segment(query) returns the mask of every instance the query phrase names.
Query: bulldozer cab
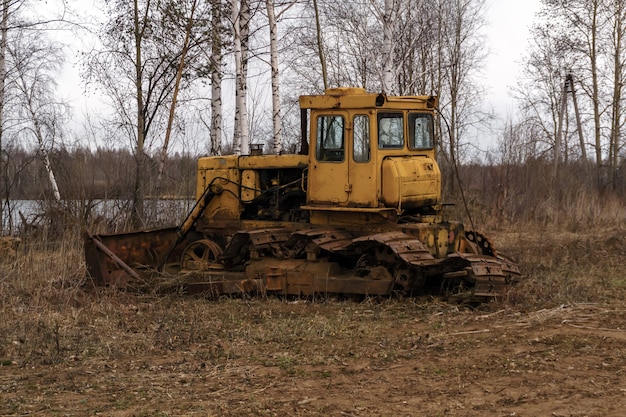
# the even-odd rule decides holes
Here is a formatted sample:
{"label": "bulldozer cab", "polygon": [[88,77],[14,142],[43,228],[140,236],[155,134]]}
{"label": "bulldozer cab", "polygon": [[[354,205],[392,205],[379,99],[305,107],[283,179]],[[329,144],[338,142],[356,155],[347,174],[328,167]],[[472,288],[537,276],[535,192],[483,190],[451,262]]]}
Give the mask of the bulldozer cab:
{"label": "bulldozer cab", "polygon": [[358,88],[338,88],[327,90],[324,96],[301,96],[300,107],[309,110],[309,161],[307,207],[312,213],[350,207],[352,212],[400,213],[420,207],[437,205],[440,199],[440,175],[435,159],[435,145],[433,123],[433,114],[436,101],[434,97],[418,96],[390,98],[383,95],[369,94]]}

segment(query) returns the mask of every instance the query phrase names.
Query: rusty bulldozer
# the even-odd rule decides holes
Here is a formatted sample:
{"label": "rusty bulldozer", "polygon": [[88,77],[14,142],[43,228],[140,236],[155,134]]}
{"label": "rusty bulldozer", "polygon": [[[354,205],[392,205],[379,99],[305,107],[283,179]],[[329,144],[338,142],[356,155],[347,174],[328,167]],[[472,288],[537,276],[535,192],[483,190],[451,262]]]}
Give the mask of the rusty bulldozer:
{"label": "rusty bulldozer", "polygon": [[322,95],[300,97],[302,141],[300,154],[278,155],[215,156],[199,158],[197,169],[197,202],[180,227],[115,234],[86,235],[85,254],[91,282],[97,286],[155,286],[165,277],[180,277],[180,288],[187,292],[201,292],[210,296],[250,293],[308,296],[319,294],[439,294],[473,302],[481,302],[504,296],[508,287],[519,279],[520,273],[516,264],[498,253],[486,237],[444,217],[441,190],[441,175],[436,159],[434,117],[437,99],[431,96],[410,96],[396,97],[368,93],[360,88],[335,88]]}

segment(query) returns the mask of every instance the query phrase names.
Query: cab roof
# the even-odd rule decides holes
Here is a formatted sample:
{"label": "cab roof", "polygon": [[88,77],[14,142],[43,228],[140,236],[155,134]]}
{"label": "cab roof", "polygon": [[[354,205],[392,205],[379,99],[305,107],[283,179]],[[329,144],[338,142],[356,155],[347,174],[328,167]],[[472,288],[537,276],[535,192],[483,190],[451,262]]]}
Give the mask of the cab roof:
{"label": "cab roof", "polygon": [[354,87],[340,87],[326,90],[324,95],[306,95],[300,96],[299,100],[301,109],[360,109],[373,108],[415,110],[428,110],[432,111],[437,105],[437,96],[387,96],[383,94],[379,94],[367,93],[365,89]]}

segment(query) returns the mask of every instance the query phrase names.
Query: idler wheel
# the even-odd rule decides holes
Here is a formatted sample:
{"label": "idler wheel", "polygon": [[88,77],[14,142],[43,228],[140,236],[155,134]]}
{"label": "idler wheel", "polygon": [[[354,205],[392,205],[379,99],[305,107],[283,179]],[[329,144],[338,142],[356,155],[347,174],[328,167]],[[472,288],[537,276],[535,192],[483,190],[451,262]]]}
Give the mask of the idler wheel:
{"label": "idler wheel", "polygon": [[190,243],[184,250],[181,257],[181,267],[183,270],[200,271],[209,269],[211,265],[216,263],[219,257],[222,255],[223,251],[217,243],[207,239],[202,239]]}

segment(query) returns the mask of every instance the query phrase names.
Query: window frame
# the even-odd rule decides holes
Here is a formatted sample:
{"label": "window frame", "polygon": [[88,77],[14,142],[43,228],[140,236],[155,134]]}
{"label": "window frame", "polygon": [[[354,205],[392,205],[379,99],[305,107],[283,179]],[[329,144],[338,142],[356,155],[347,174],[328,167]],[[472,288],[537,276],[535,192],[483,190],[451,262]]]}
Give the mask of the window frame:
{"label": "window frame", "polygon": [[[371,123],[370,116],[366,114],[355,114],[353,117],[352,124],[353,128],[352,130],[353,134],[352,147],[352,158],[355,163],[367,163],[371,161]],[[357,158],[357,126],[362,126],[367,128],[362,130],[363,140],[360,141],[360,147],[365,157]],[[357,118],[364,120],[365,123],[361,125],[357,122]]]}
{"label": "window frame", "polygon": [[[316,160],[322,162],[341,162],[345,161],[346,123],[345,116],[342,114],[321,114],[316,116]],[[341,128],[340,142],[338,147],[329,147],[323,146],[329,143],[328,139],[331,135],[329,134],[322,136],[323,131],[330,133],[331,126],[333,130],[333,134],[337,132],[338,128],[332,127],[333,123],[338,120],[341,120],[340,130]],[[325,127],[320,124],[322,120],[327,120],[332,119],[328,125],[328,127]]]}
{"label": "window frame", "polygon": [[[429,113],[415,112],[409,112],[408,116],[409,144],[409,149],[414,150],[429,150],[435,148],[434,128],[434,124],[433,115]],[[426,133],[428,134],[428,138],[429,146],[416,146],[416,135],[415,122],[419,119],[426,119]],[[424,132],[424,129],[421,130]]]}
{"label": "window frame", "polygon": [[[405,145],[405,132],[404,128],[405,124],[405,113],[398,111],[382,111],[377,113],[377,131],[378,149],[383,150],[393,150],[404,149]],[[381,121],[386,119],[387,120],[393,120],[400,119],[401,122],[400,127],[401,137],[395,137],[391,135],[388,135],[390,139],[397,139],[388,143],[383,143],[381,131],[382,125]],[[397,130],[397,126],[390,125],[389,128],[390,133],[395,127]],[[399,143],[395,142],[400,139]]]}

